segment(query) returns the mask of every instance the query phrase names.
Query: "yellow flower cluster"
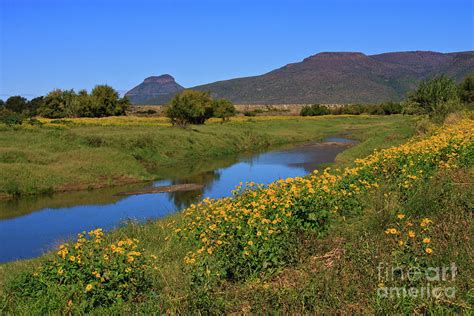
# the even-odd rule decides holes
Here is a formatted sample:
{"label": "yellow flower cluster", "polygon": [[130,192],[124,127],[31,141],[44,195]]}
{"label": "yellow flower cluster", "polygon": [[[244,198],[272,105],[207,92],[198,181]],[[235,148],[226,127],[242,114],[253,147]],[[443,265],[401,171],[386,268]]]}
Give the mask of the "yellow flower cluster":
{"label": "yellow flower cluster", "polygon": [[155,255],[145,256],[139,246],[139,239],[129,238],[111,243],[107,242],[103,230],[99,228],[88,232],[83,232],[77,235],[77,240],[73,243],[67,243],[60,245],[55,258],[41,266],[38,271],[33,274],[34,277],[49,281],[61,286],[72,286],[76,288],[79,283],[83,285],[82,291],[94,295],[95,291],[109,290],[119,292],[119,296],[138,286],[135,282],[140,279],[146,284],[145,271],[153,266],[155,268],[153,261],[157,259]]}
{"label": "yellow flower cluster", "polygon": [[[233,197],[216,200],[206,199],[196,205],[192,205],[184,211],[185,222],[176,227],[175,232],[181,237],[196,242],[196,248],[186,256],[185,263],[192,265],[209,260],[245,260],[251,267],[256,261],[265,266],[271,266],[266,257],[278,257],[291,233],[299,229],[309,229],[324,231],[328,226],[330,214],[354,213],[361,210],[363,206],[361,195],[378,188],[381,183],[388,182],[398,185],[401,191],[408,190],[419,182],[423,182],[440,168],[452,168],[466,163],[473,150],[474,124],[472,120],[464,120],[455,125],[445,126],[428,138],[416,138],[403,145],[379,151],[363,159],[357,160],[355,166],[343,169],[327,169],[320,173],[316,171],[305,177],[298,177],[278,180],[266,186],[247,183],[244,188],[240,184],[233,193]],[[389,228],[386,233],[397,236],[401,232],[394,228]],[[416,239],[417,233],[413,230],[407,233],[409,239]],[[402,221],[406,218],[405,214],[399,214],[398,219]],[[235,262],[223,262],[224,266],[235,265]],[[430,224],[427,220],[421,223],[422,227]],[[432,248],[426,248],[425,253],[432,253]]]}
{"label": "yellow flower cluster", "polygon": [[419,226],[415,225],[412,221],[407,218],[405,214],[397,214],[398,221],[395,224],[396,228],[391,227],[386,229],[385,233],[389,235],[393,235],[403,252],[408,252],[412,254],[432,254],[433,250],[430,245],[431,243],[431,239],[428,235],[432,220],[428,218],[424,218],[419,221]]}

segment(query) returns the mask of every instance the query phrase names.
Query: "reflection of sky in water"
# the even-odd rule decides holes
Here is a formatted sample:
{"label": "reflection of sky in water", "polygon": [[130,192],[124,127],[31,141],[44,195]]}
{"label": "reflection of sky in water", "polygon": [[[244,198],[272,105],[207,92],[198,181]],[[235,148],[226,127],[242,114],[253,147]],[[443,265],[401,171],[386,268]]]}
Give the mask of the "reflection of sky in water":
{"label": "reflection of sky in water", "polygon": [[304,175],[311,171],[315,160],[319,163],[331,162],[342,149],[334,147],[330,148],[303,146],[299,146],[285,151],[275,151],[258,155],[248,159],[244,159],[228,167],[200,174],[183,179],[158,181],[152,185],[157,186],[180,183],[200,183],[204,184],[204,189],[200,191],[149,194],[129,196],[109,204],[95,205],[93,198],[86,203],[90,204],[59,208],[44,208],[26,215],[0,221],[0,262],[37,256],[61,241],[75,236],[80,231],[93,229],[99,227],[110,229],[115,227],[125,220],[130,219],[141,221],[152,218],[159,218],[197,201],[202,197],[217,198],[230,195],[232,190],[241,182],[269,183],[277,179]]}

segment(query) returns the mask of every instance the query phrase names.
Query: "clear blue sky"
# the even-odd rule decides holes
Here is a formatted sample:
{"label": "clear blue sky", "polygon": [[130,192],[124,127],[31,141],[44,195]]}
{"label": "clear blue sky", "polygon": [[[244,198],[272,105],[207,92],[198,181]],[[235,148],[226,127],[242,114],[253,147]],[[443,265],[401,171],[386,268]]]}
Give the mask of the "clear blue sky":
{"label": "clear blue sky", "polygon": [[0,98],[18,94],[29,97],[44,94],[55,88],[91,89],[95,84],[106,83],[123,92],[138,84],[147,76],[168,73],[173,75],[177,81],[186,87],[230,78],[260,74],[322,51],[358,51],[370,54],[393,51],[430,50],[445,52],[473,50],[473,0],[360,0],[304,1],[300,0],[260,1],[204,0],[200,1],[84,0],[0,0],[0,49]]}

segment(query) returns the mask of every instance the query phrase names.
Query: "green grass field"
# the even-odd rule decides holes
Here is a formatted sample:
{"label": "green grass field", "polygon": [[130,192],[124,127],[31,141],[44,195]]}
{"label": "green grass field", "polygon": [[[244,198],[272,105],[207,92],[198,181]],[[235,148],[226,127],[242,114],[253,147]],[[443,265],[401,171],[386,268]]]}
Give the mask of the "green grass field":
{"label": "green grass field", "polygon": [[[473,122],[469,120],[442,128],[388,152],[370,156],[353,168],[355,159],[366,156],[376,149],[404,143],[415,131],[415,119],[398,116],[390,117],[346,117],[305,120],[298,119],[277,121],[235,122],[223,126],[213,123],[197,128],[204,134],[219,133],[219,128],[225,129],[228,136],[251,123],[263,128],[258,130],[269,139],[298,141],[346,132],[362,142],[338,156],[332,173],[339,176],[337,168],[347,166],[349,171],[337,179],[330,174],[313,176],[309,188],[317,191],[308,192],[306,179],[293,179],[285,186],[247,192],[234,198],[200,206],[196,214],[191,210],[144,224],[130,223],[101,237],[92,237],[94,241],[68,246],[70,253],[63,259],[52,253],[39,258],[0,265],[0,314],[57,314],[64,313],[121,314],[210,314],[233,313],[239,314],[274,313],[318,314],[325,313],[358,314],[468,314],[472,312],[473,245],[472,202]],[[378,289],[387,286],[424,286],[423,281],[381,280],[377,268],[381,262],[390,266],[445,267],[455,262],[459,272],[454,279],[432,284],[456,289],[455,297],[382,299],[377,294]],[[241,218],[245,212],[237,205],[255,205],[252,215],[262,206],[262,216],[285,214],[288,226],[278,226],[278,220],[274,227],[293,227],[287,235],[283,230],[272,235],[261,235],[253,228],[266,229]],[[284,202],[274,211],[269,206],[274,196],[277,200],[316,205],[318,221],[306,218],[315,227],[302,229],[287,212],[298,212],[297,206]],[[155,256],[152,263],[137,261],[113,261],[125,259],[116,248],[134,238],[139,240],[140,256]],[[217,252],[205,252],[196,264],[188,259],[202,243],[195,235],[221,238],[225,246]],[[234,238],[246,242],[249,238],[255,242],[251,257],[246,257],[244,248],[233,242]],[[335,213],[325,222],[325,206],[335,207],[341,204],[345,213]],[[232,222],[225,234],[221,234],[228,214],[236,214],[237,223]],[[280,262],[266,267],[267,259],[273,254]],[[108,279],[95,282],[96,270]],[[239,234],[238,227],[247,225],[250,232]],[[401,235],[388,233],[390,227],[397,227]],[[201,232],[198,224],[203,214],[205,229]],[[304,187],[292,186],[293,181],[303,181]],[[349,190],[354,196],[341,195],[342,190]],[[78,256],[83,256],[84,264],[76,264]],[[162,128],[161,133],[171,133],[175,130]],[[113,287],[112,279],[125,287]],[[243,260],[243,264],[235,266],[233,260]],[[429,230],[422,225],[429,217]],[[195,132],[177,130],[184,135]],[[114,289],[105,290],[101,282]],[[399,240],[407,241],[400,249]],[[131,279],[122,279],[131,272]],[[410,237],[413,229],[417,237]],[[116,265],[112,269],[109,260]]]}
{"label": "green grass field", "polygon": [[260,150],[276,145],[320,139],[326,136],[348,132],[349,136],[364,142],[362,146],[358,146],[344,153],[339,159],[349,161],[354,156],[360,156],[368,153],[374,148],[401,142],[407,139],[413,131],[413,119],[409,117],[395,116],[330,116],[322,118],[279,117],[237,118],[224,124],[214,120],[200,126],[192,126],[187,129],[172,128],[163,118],[135,118],[71,119],[62,124],[54,124],[48,123],[41,127],[29,128],[24,127],[14,128],[0,127],[0,196],[7,196],[80,190],[123,184],[166,177],[172,175],[188,175],[199,172],[203,168],[208,168],[209,162],[216,158],[228,156],[247,151]]}

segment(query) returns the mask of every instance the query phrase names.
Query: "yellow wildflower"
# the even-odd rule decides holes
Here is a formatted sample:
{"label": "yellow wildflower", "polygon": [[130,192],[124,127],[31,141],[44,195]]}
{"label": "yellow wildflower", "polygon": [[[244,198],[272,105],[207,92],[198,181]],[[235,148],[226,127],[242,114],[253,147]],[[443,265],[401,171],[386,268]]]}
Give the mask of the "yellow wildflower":
{"label": "yellow wildflower", "polygon": [[421,227],[425,227],[429,225],[429,224],[433,222],[428,218],[424,218],[421,222],[420,225]]}
{"label": "yellow wildflower", "polygon": [[397,234],[398,230],[397,232],[397,229],[393,228],[389,228],[384,232],[387,234]]}

